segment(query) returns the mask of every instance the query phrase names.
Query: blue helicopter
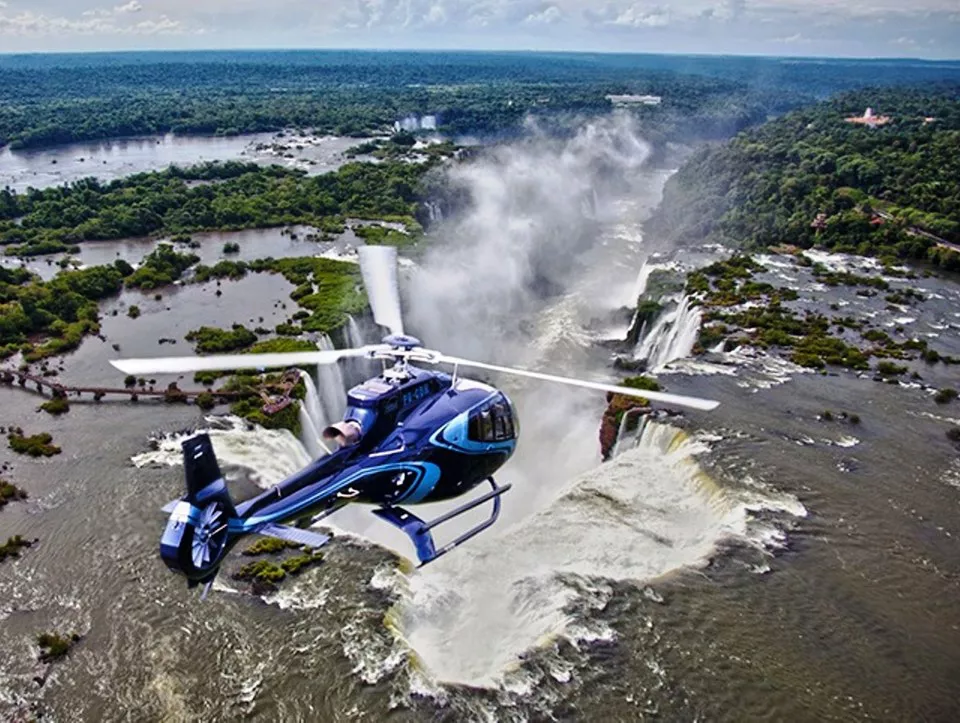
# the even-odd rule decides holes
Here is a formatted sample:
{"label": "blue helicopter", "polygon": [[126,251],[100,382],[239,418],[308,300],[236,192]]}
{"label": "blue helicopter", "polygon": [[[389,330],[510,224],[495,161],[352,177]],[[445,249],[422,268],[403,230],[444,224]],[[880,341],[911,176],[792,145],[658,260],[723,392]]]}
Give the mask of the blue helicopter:
{"label": "blue helicopter", "polygon": [[[236,504],[231,497],[208,436],[200,433],[182,443],[187,494],[163,507],[170,515],[160,543],[160,556],[170,569],[185,576],[190,587],[203,584],[206,595],[228,551],[244,537],[253,534],[271,536],[315,549],[328,543],[330,536],[307,529],[348,504],[373,505],[373,514],[404,532],[411,540],[421,566],[431,562],[495,524],[500,512],[501,497],[512,485],[498,484],[493,475],[514,454],[520,429],[517,411],[505,393],[489,385],[457,375],[461,367],[522,376],[705,410],[716,408],[719,402],[556,376],[462,359],[424,348],[418,339],[404,334],[398,292],[396,251],[391,247],[358,248],[363,278],[376,323],[391,331],[382,344],[342,350],[283,353],[115,360],[110,363],[124,373],[137,375],[222,370],[289,368],[334,363],[351,357],[382,360],[383,373],[349,390],[343,420],[325,429],[322,436],[336,448],[254,498]],[[487,519],[438,549],[432,533],[436,527],[490,501],[493,507]],[[485,482],[490,490],[431,521],[424,521],[404,507],[459,498]],[[452,374],[420,367],[452,365]]]}

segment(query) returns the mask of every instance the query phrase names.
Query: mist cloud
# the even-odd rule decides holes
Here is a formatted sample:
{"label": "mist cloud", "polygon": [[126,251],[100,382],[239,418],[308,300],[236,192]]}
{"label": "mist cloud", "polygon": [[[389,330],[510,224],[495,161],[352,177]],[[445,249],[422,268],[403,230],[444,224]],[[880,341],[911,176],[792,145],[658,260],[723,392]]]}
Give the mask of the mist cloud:
{"label": "mist cloud", "polygon": [[441,226],[419,270],[409,282],[409,321],[426,343],[440,346],[446,351],[486,360],[515,361],[525,341],[524,324],[546,296],[566,288],[578,255],[596,239],[595,207],[612,187],[638,171],[649,156],[649,146],[640,139],[629,117],[616,115],[592,121],[567,140],[554,139],[531,128],[531,136],[525,141],[493,149],[482,158],[448,169],[444,185],[459,190],[470,199],[464,208]]}

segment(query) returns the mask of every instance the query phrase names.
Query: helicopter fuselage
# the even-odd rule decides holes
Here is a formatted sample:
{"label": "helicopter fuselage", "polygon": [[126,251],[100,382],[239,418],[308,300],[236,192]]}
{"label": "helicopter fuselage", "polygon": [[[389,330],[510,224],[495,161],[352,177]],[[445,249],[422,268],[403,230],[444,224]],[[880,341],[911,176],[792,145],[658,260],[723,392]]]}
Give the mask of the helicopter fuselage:
{"label": "helicopter fuselage", "polygon": [[350,502],[387,506],[440,501],[458,497],[493,475],[513,454],[519,431],[514,407],[506,395],[491,386],[463,378],[455,380],[446,374],[407,367],[402,378],[392,378],[387,374],[368,381],[350,390],[344,420],[356,422],[362,430],[358,441],[313,462],[269,490],[237,506],[237,517],[230,521],[230,532],[252,532],[263,525],[315,515]]}

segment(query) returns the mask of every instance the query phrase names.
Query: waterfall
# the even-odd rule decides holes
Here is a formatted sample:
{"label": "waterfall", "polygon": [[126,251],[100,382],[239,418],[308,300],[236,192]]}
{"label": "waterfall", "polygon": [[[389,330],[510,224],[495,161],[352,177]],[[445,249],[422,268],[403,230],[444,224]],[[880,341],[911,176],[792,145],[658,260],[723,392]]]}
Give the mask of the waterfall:
{"label": "waterfall", "polygon": [[316,459],[327,454],[327,450],[321,442],[321,430],[317,428],[314,420],[310,415],[306,408],[306,404],[300,404],[299,419],[301,426],[301,431],[300,440],[303,445],[312,459]]}
{"label": "waterfall", "polygon": [[443,221],[443,213],[442,208],[438,202],[430,201],[425,201],[424,206],[428,214],[428,218],[431,224]]}
{"label": "waterfall", "polygon": [[691,298],[685,294],[673,309],[661,315],[654,326],[641,340],[634,354],[636,360],[646,360],[649,369],[654,372],[662,368],[669,362],[686,357],[691,353],[698,337],[702,315],[699,307],[692,304]]}
{"label": "waterfall", "polygon": [[300,406],[299,417],[301,428],[300,440],[313,459],[326,454],[321,441],[322,430],[329,424],[329,418],[324,411],[321,399],[313,379],[308,373],[301,371],[301,375],[306,388],[306,396]]}
{"label": "waterfall", "polygon": [[349,347],[359,347],[365,345],[364,336],[360,328],[355,319],[352,315],[348,315],[347,332],[347,342]]}
{"label": "waterfall", "polygon": [[[316,365],[316,387],[319,397],[319,404],[322,409],[324,423],[322,429],[331,421],[340,420],[346,407],[346,389],[344,376],[338,363]],[[325,352],[335,348],[329,337],[325,334],[320,337],[317,347]]]}
{"label": "waterfall", "polygon": [[[347,384],[346,388],[349,388],[379,374],[380,370],[379,363],[368,359],[360,358],[348,358],[342,362],[345,380]],[[348,322],[346,328],[346,338],[347,346],[351,348],[361,347],[373,342],[380,340],[369,338],[353,316],[348,316]]]}
{"label": "waterfall", "polygon": [[635,304],[639,305],[640,298],[644,295],[651,274],[658,266],[649,262],[649,259],[645,259],[639,271],[631,302]]}

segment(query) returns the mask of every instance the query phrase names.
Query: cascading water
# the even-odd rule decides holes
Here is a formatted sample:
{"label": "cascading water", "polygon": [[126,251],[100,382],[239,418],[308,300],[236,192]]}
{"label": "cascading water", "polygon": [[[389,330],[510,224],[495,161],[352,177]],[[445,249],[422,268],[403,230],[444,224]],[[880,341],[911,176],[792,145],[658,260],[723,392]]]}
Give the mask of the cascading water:
{"label": "cascading water", "polygon": [[[315,381],[324,420],[321,430],[330,422],[340,420],[346,407],[346,385],[343,373],[338,364],[325,364],[316,366],[316,376]],[[319,338],[318,346],[320,350],[327,351],[335,349],[331,339],[325,334]],[[318,418],[311,409],[311,417]]]}
{"label": "cascading water", "polygon": [[325,417],[317,390],[313,380],[307,372],[300,372],[306,388],[306,394],[299,410],[299,419],[301,427],[300,441],[313,459],[325,455],[327,451],[320,440],[323,429],[328,425],[329,420]]}
{"label": "cascading water", "polygon": [[645,293],[650,276],[655,269],[660,267],[655,264],[650,262],[649,259],[645,259],[639,271],[636,283],[631,300],[632,303],[638,303],[640,299]]}
{"label": "cascading water", "polygon": [[363,333],[359,325],[356,320],[352,315],[348,315],[347,330],[346,334],[347,338],[348,347],[356,347],[363,346],[365,342]]}
{"label": "cascading water", "polygon": [[427,201],[423,204],[428,214],[428,218],[431,224],[440,222],[444,219],[442,208],[439,203],[431,201]]}
{"label": "cascading water", "polygon": [[[342,361],[345,380],[348,388],[360,383],[379,373],[379,363],[370,360],[359,358],[350,358]],[[346,338],[347,346],[352,348],[361,347],[370,343],[377,343],[381,339],[375,339],[367,335],[353,316],[348,316],[348,321],[346,327]]]}
{"label": "cascading water", "polygon": [[643,336],[634,354],[634,360],[646,360],[648,369],[654,372],[661,369],[670,362],[687,357],[692,352],[698,336],[702,318],[702,314],[699,306],[694,305],[692,298],[684,294],[669,311],[661,314],[652,328]]}
{"label": "cascading water", "polygon": [[571,618],[566,606],[597,578],[640,582],[707,558],[725,535],[745,533],[747,512],[700,470],[692,455],[707,448],[675,428],[651,422],[640,429],[639,436],[625,445],[618,458],[571,480],[525,519],[497,533],[472,540],[468,554],[440,559],[409,580],[409,602],[403,606],[402,633],[432,674],[442,680],[477,685],[510,683],[511,670],[524,652],[559,634],[576,639],[581,622]]}

